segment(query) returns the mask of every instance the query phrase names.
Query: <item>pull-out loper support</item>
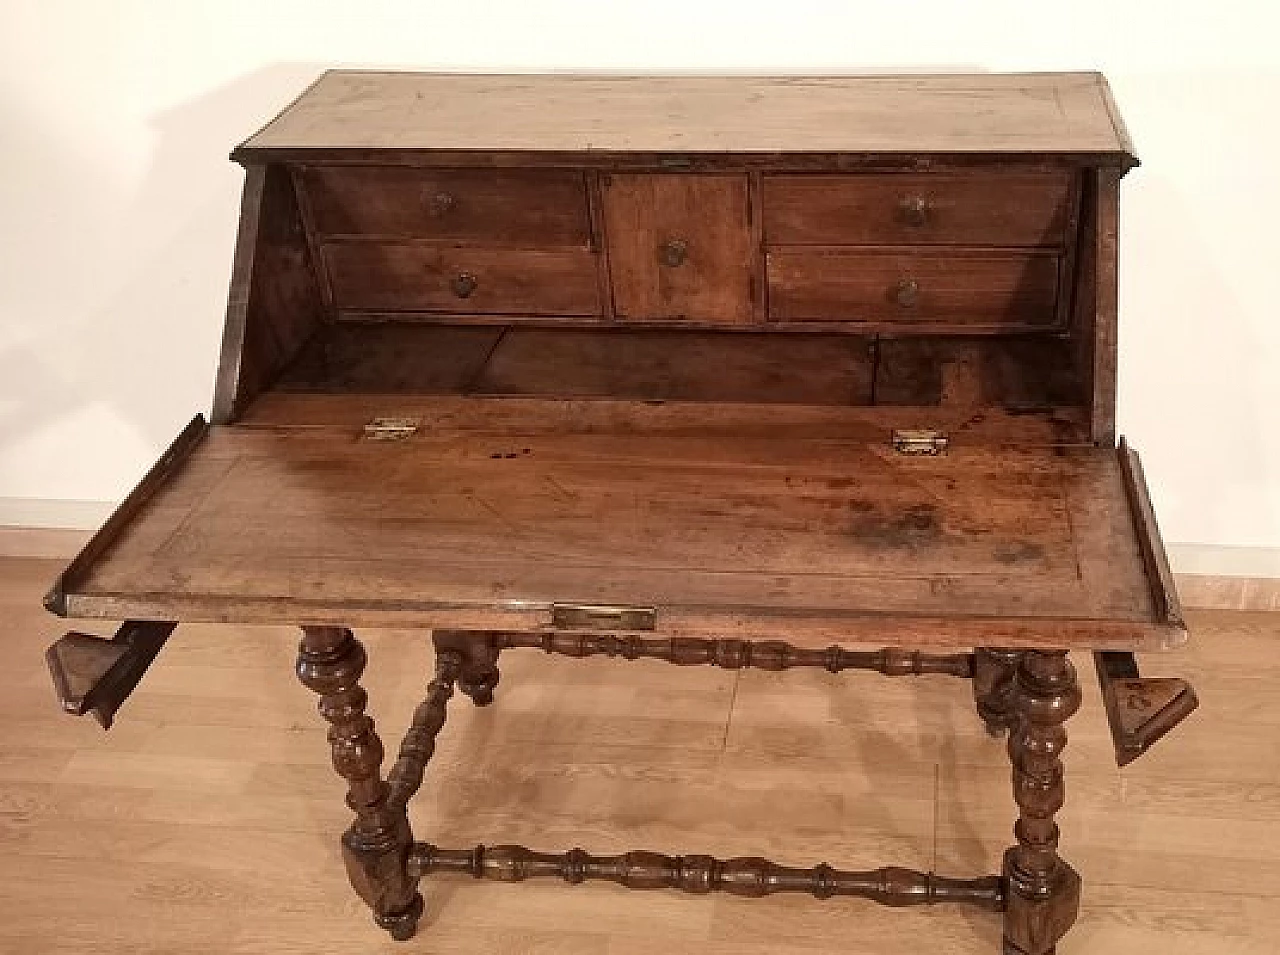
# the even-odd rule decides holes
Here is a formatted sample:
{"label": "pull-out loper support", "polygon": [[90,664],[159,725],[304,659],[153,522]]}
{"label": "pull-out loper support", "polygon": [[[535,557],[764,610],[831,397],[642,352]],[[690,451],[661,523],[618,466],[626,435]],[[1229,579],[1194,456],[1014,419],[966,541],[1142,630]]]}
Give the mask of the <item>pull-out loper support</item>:
{"label": "pull-out loper support", "polygon": [[1109,722],[1118,766],[1125,766],[1145,753],[1152,745],[1177,726],[1198,707],[1198,699],[1188,681],[1176,678],[1141,678],[1134,654],[1125,652],[1099,651],[1093,653],[1103,700]]}
{"label": "pull-out loper support", "polygon": [[46,657],[56,692],[64,710],[76,716],[91,712],[105,730],[110,728],[115,714],[134,690],[177,625],[173,622],[126,621],[111,639],[78,632],[67,633],[47,649]]}

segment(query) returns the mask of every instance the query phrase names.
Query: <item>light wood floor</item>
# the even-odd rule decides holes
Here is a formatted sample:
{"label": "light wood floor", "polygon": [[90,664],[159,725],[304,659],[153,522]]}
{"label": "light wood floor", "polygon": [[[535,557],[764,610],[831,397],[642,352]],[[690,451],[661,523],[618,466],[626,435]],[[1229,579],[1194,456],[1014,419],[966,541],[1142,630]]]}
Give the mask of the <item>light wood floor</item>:
{"label": "light wood floor", "polygon": [[[765,955],[998,951],[999,918],[963,908],[891,911],[858,901],[785,896],[756,901],[543,882],[512,886],[445,877],[424,882],[428,910],[417,939],[399,946],[374,929],[346,884],[335,841],[348,818],[313,699],[291,677],[295,633],[277,629],[181,627],[110,733],[58,713],[41,651],[66,628],[38,604],[55,562],[0,559],[0,631],[9,667],[0,700],[0,952],[257,953],[366,952]],[[516,841],[544,848],[651,849],[767,856],[781,862],[858,867],[894,863],[966,876],[995,870],[1014,818],[1003,746],[982,733],[965,682],[941,677],[891,680],[865,673],[723,671],[646,662],[574,661],[519,650],[505,656],[497,705],[480,711],[459,695],[413,814],[418,835],[451,845]],[[1062,849],[1086,879],[1083,913],[1060,955],[1276,953],[1280,941],[1280,614],[1194,613],[1189,650],[1147,659],[1147,671],[1191,678],[1203,705],[1181,730],[1124,773],[1115,770],[1089,659],[1079,659],[1086,706],[1072,722]],[[369,632],[371,709],[392,749],[424,687],[432,656],[422,634]]]}

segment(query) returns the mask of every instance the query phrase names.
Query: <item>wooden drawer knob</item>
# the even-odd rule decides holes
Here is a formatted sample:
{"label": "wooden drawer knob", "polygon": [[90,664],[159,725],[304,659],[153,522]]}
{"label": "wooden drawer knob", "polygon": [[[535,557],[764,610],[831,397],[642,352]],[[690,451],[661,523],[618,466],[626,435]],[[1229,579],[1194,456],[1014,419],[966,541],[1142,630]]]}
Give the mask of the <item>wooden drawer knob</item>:
{"label": "wooden drawer knob", "polygon": [[452,278],[450,286],[454,294],[461,299],[466,299],[474,292],[478,285],[478,279],[474,274],[467,272],[461,272]]}
{"label": "wooden drawer knob", "polygon": [[904,308],[911,308],[918,304],[920,289],[918,281],[911,279],[903,279],[894,286],[892,293],[893,300],[900,306]]}
{"label": "wooden drawer knob", "polygon": [[659,260],[665,267],[679,267],[686,261],[688,253],[688,243],[681,239],[670,239],[663,242],[659,247]]}
{"label": "wooden drawer knob", "polygon": [[457,201],[455,196],[447,192],[441,191],[430,196],[427,200],[427,207],[431,215],[437,217],[445,215],[456,207]]}
{"label": "wooden drawer knob", "polygon": [[900,199],[898,206],[899,216],[905,224],[915,227],[922,227],[928,223],[930,208],[928,201],[923,196],[908,196]]}

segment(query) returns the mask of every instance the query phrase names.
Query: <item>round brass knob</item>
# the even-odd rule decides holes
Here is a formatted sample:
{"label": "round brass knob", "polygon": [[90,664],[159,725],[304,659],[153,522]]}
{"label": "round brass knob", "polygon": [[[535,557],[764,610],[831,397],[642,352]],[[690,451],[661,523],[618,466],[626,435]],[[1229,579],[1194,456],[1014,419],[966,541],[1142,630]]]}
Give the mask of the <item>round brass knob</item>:
{"label": "round brass knob", "polygon": [[427,201],[427,205],[430,212],[433,216],[442,216],[446,214],[456,207],[457,201],[453,195],[447,192],[441,191],[429,197]]}
{"label": "round brass knob", "polygon": [[922,227],[928,223],[930,209],[928,201],[923,196],[910,196],[900,199],[898,206],[900,217],[906,224],[915,227]]}
{"label": "round brass knob", "polygon": [[464,299],[469,297],[475,290],[478,284],[478,279],[474,274],[467,272],[461,272],[452,278],[450,286],[454,294],[459,298]]}
{"label": "round brass knob", "polygon": [[904,308],[911,308],[918,304],[920,289],[918,281],[911,279],[903,279],[896,284],[893,290],[893,299],[900,306]]}
{"label": "round brass knob", "polygon": [[659,247],[659,259],[662,264],[669,267],[678,267],[686,261],[688,254],[688,244],[685,240],[674,238],[663,241]]}

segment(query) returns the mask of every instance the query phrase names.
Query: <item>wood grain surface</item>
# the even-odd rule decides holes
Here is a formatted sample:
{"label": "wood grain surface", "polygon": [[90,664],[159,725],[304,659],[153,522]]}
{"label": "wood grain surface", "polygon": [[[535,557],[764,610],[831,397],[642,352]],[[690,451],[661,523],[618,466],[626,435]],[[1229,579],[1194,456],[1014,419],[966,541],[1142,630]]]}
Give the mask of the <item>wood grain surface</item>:
{"label": "wood grain surface", "polygon": [[[282,391],[265,394],[249,408],[241,423],[247,427],[333,429],[351,433],[376,416],[408,417],[422,421],[422,428],[493,435],[556,434],[637,434],[694,437],[775,437],[856,440],[888,446],[893,430],[920,426],[921,409],[914,400],[901,407],[778,403],[762,410],[758,402],[726,402],[650,399],[641,401],[600,397],[563,397],[553,402],[537,397],[479,397],[425,394],[337,393],[322,391]],[[976,414],[971,406],[944,402],[935,397],[928,411],[930,424],[949,434],[953,446],[970,445],[1044,447],[1087,443],[1087,423],[1081,408],[1045,407],[1040,413],[1006,412],[996,406]]]}
{"label": "wood grain surface", "polygon": [[[918,405],[916,422],[954,428],[957,420],[939,416],[939,408],[965,409],[971,416],[1005,421],[1004,409],[1024,415],[1052,415],[1061,426],[1069,423],[1061,414],[1084,401],[1072,363],[1070,343],[1043,336],[950,337],[820,334],[814,325],[803,335],[740,331],[730,336],[704,330],[539,328],[523,325],[480,327],[422,323],[411,321],[347,322],[324,326],[275,383],[278,390],[350,395],[439,394],[609,398],[827,406]],[[1072,430],[1064,427],[1057,436],[1062,443],[1076,443]],[[332,401],[333,420],[348,420],[338,401]],[[723,420],[725,410],[709,408],[705,417]],[[270,393],[261,398],[269,407],[278,397]],[[549,415],[561,417],[554,408],[544,405]],[[816,407],[813,415],[833,414]]]}
{"label": "wood grain surface", "polygon": [[591,239],[584,177],[580,171],[438,170],[380,166],[304,166],[301,177],[319,235],[365,235],[418,238],[487,246],[529,248],[586,247]]}
{"label": "wood grain surface", "polygon": [[[461,876],[438,876],[423,884],[428,908],[415,941],[396,944],[372,926],[343,873],[337,836],[351,819],[312,697],[292,676],[297,630],[184,624],[107,733],[57,710],[40,654],[68,625],[39,610],[39,596],[58,565],[54,561],[0,560],[0,635],[14,662],[0,705],[0,951],[8,955],[66,955],[73,952],[227,955],[328,951],[610,955],[917,955],[923,949],[966,955],[999,951],[1000,919],[956,909],[884,911],[869,903],[784,896],[762,899],[633,892],[604,883],[500,885]],[[457,697],[412,815],[419,838],[458,844],[514,842],[612,852],[639,845],[725,856],[767,854],[796,866],[821,858],[846,868],[894,864],[974,876],[987,872],[1011,840],[1012,803],[1004,744],[987,738],[964,683],[942,675],[892,681],[873,674],[680,668],[661,662],[579,661],[516,650],[505,654],[495,705],[480,709]],[[1279,615],[1192,612],[1196,639],[1179,655],[1144,661],[1144,670],[1191,679],[1204,703],[1176,736],[1121,773],[1114,768],[1106,721],[1093,680],[1083,681],[1084,705],[1070,725],[1067,804],[1058,816],[1064,853],[1087,882],[1080,919],[1058,954],[1270,955],[1280,947],[1280,773],[1273,755],[1280,712]],[[371,711],[388,737],[398,739],[423,695],[433,656],[425,634],[365,630]]]}
{"label": "wood grain surface", "polygon": [[334,301],[341,309],[364,309],[449,311],[462,310],[480,313],[517,313],[559,315],[595,315],[601,311],[594,253],[584,250],[539,251],[438,246],[406,242],[337,242],[324,245],[323,257],[333,284]]}
{"label": "wood grain surface", "polygon": [[266,389],[323,320],[325,287],[316,278],[293,185],[286,170],[281,167],[256,167],[246,173],[212,413],[213,421],[231,421],[253,397]]}
{"label": "wood grain surface", "polygon": [[306,148],[632,152],[972,152],[1074,152],[1127,155],[1132,148],[1114,116],[1104,79],[1097,73],[970,74],[781,77],[518,75],[329,71],[271,123],[245,143],[241,151]]}
{"label": "wood grain surface", "polygon": [[767,175],[762,178],[762,206],[765,242],[769,245],[912,245],[951,244],[1002,247],[1025,246],[1057,246],[1064,241],[1074,179],[1066,170],[1039,173],[991,172],[966,175],[927,174],[861,175]]}
{"label": "wood grain surface", "polygon": [[[359,430],[215,428],[177,475],[155,494],[106,555],[80,575],[67,603],[71,614],[255,621],[359,622],[391,613],[400,624],[523,627],[556,602],[658,606],[663,627],[786,633],[821,627],[824,634],[898,629],[896,641],[972,646],[974,628],[987,627],[1016,642],[1131,646],[1167,639],[1147,575],[1116,452],[1102,449],[956,446],[940,457],[906,458],[884,445],[821,439],[546,433],[502,436],[435,432],[396,442],[359,440]],[[962,618],[930,635],[928,617]]]}
{"label": "wood grain surface", "polygon": [[769,313],[772,319],[796,321],[846,321],[928,326],[1042,327],[1051,325],[1055,317],[1060,263],[1055,255],[998,252],[967,252],[922,248],[867,251],[862,249],[778,250],[768,253]]}
{"label": "wood grain surface", "polygon": [[[609,259],[615,314],[620,319],[688,319],[731,324],[749,323],[753,318],[752,278],[757,250],[753,245],[746,176],[610,175],[602,177],[602,218]],[[675,249],[675,257],[668,258],[667,249]]]}

